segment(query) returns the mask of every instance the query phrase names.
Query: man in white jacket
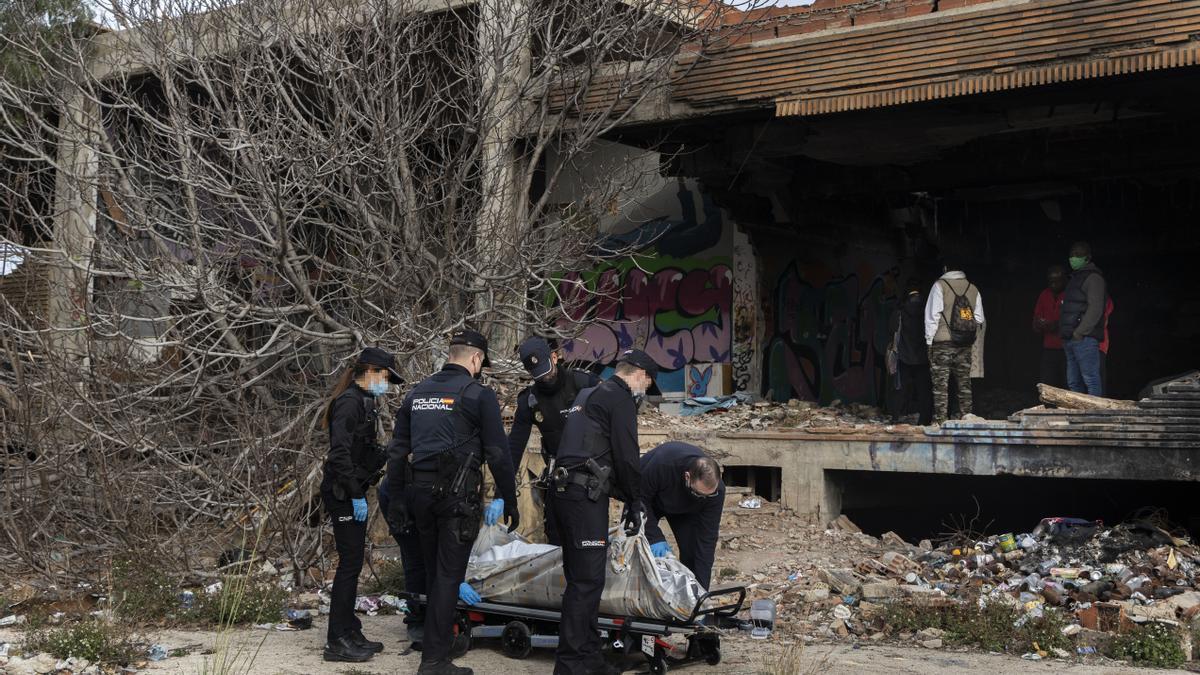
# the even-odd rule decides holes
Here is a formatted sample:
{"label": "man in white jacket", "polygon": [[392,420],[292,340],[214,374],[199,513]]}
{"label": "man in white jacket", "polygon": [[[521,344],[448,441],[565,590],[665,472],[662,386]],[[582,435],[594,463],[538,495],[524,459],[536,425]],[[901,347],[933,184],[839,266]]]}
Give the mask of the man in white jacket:
{"label": "man in white jacket", "polygon": [[973,347],[982,330],[984,315],[981,295],[978,290],[957,267],[947,263],[943,274],[930,290],[925,309],[925,338],[928,346],[933,387],[935,424],[943,424],[949,417],[949,380],[952,375],[956,383],[959,415],[972,413],[971,371]]}

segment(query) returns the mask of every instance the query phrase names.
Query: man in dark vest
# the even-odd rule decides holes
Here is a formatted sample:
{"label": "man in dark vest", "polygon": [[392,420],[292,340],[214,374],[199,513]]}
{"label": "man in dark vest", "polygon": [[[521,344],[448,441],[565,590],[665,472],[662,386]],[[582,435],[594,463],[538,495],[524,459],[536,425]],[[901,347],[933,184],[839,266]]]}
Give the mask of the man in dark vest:
{"label": "man in dark vest", "polygon": [[1094,264],[1090,245],[1085,242],[1075,242],[1069,250],[1069,263],[1073,272],[1064,292],[1060,315],[1060,327],[1059,334],[1063,341],[1067,364],[1066,376],[1068,387],[1073,391],[1098,396],[1104,395],[1100,368],[1100,345],[1105,337],[1105,311],[1108,294],[1105,280],[1100,269]]}
{"label": "man in dark vest", "polygon": [[559,447],[553,482],[553,515],[561,542],[566,589],[562,599],[562,615],[554,673],[558,675],[606,674],[620,672],[603,661],[597,621],[607,562],[609,496],[615,497],[627,504],[622,519],[627,534],[639,531],[645,514],[640,501],[640,454],[636,421],[638,405],[652,384],[658,368],[652,358],[640,350],[628,350],[619,356],[613,377],[596,386],[582,390],[569,411]]}
{"label": "man in dark vest", "polygon": [[510,532],[519,526],[514,474],[508,455],[499,404],[494,392],[476,381],[483,367],[489,366],[486,338],[474,331],[464,330],[452,335],[446,366],[414,387],[397,412],[393,440],[389,446],[388,493],[403,496],[390,502],[388,523],[399,533],[413,526],[419,536],[426,572],[427,599],[422,657],[418,675],[471,675],[471,669],[455,666],[450,658],[459,588],[465,574],[471,548],[482,521],[482,463],[486,460],[504,504],[504,515],[510,519]]}
{"label": "man in dark vest", "polygon": [[547,468],[535,488],[542,497],[545,532],[548,544],[561,545],[551,512],[551,501],[547,497],[545,486],[558,450],[567,412],[580,391],[599,384],[599,378],[589,372],[560,368],[561,355],[542,337],[530,337],[520,345],[519,353],[522,364],[535,382],[518,394],[514,422],[508,437],[508,446],[513,467],[519,472],[523,455],[533,426],[539,428],[541,449]]}

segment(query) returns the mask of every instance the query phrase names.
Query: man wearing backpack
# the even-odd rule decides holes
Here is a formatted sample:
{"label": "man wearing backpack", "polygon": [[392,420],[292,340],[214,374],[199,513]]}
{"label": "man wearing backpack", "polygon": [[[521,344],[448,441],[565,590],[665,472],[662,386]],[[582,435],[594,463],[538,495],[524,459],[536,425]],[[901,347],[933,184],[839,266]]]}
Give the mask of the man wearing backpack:
{"label": "man wearing backpack", "polygon": [[982,301],[979,291],[955,265],[946,263],[943,275],[931,288],[925,307],[925,339],[929,349],[930,368],[933,382],[934,424],[943,424],[949,417],[949,380],[952,375],[956,383],[958,407],[961,416],[972,412],[971,370],[972,360],[972,349],[984,320]]}
{"label": "man wearing backpack", "polygon": [[1100,370],[1100,346],[1105,337],[1106,326],[1105,313],[1108,295],[1105,280],[1100,269],[1093,263],[1090,245],[1085,242],[1075,242],[1069,250],[1069,263],[1073,273],[1064,293],[1060,319],[1060,335],[1063,341],[1067,359],[1067,384],[1072,391],[1097,396],[1103,396],[1103,388]]}

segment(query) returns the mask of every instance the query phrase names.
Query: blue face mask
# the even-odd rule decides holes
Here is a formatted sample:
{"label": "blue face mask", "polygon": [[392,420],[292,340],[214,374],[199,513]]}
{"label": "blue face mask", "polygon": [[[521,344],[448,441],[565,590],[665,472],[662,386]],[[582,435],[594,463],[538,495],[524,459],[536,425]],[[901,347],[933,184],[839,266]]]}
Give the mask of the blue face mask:
{"label": "blue face mask", "polygon": [[385,382],[376,382],[370,384],[367,389],[368,392],[377,397],[387,393],[389,385]]}

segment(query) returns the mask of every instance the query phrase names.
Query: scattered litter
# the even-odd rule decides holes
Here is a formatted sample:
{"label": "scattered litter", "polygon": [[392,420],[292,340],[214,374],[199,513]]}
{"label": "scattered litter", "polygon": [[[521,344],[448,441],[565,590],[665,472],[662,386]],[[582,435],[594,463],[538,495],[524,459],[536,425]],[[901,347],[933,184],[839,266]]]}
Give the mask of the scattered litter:
{"label": "scattered litter", "polygon": [[150,646],[147,652],[147,656],[149,660],[154,662],[161,661],[167,658],[168,652],[164,646],[160,644],[155,644]]}
{"label": "scattered litter", "polygon": [[217,595],[221,592],[223,588],[223,583],[220,581],[218,581],[205,587],[206,594],[212,596]]}
{"label": "scattered litter", "polygon": [[1093,655],[1097,653],[1096,647],[1092,646],[1079,646],[1076,650],[1077,654],[1082,655]]}
{"label": "scattered litter", "polygon": [[1031,652],[1023,654],[1021,658],[1027,660],[1036,661],[1040,661],[1043,657],[1036,653]]}
{"label": "scattered litter", "polygon": [[840,619],[844,621],[850,619],[852,616],[852,611],[848,606],[843,604],[844,605],[838,605],[833,608],[832,613],[835,618]]}
{"label": "scattered litter", "polygon": [[179,593],[178,597],[181,607],[186,610],[190,610],[194,607],[195,599],[195,594],[191,591],[183,591]]}
{"label": "scattered litter", "polygon": [[375,616],[379,611],[381,604],[379,596],[360,596],[356,598],[355,606],[355,610],[359,612],[363,612],[370,616]]}
{"label": "scattered litter", "polygon": [[4,627],[22,624],[25,622],[25,615],[17,615],[15,614],[0,618],[0,627]]}
{"label": "scattered litter", "polygon": [[6,642],[4,643],[0,643],[0,658],[7,657],[9,656],[9,653],[11,644]]}
{"label": "scattered litter", "polygon": [[749,497],[739,502],[739,507],[747,509],[760,509],[762,506],[762,500],[757,497]]}
{"label": "scattered litter", "polygon": [[287,625],[289,630],[307,630],[312,628],[313,622],[313,611],[306,609],[287,609],[285,616],[288,623],[280,625]]}
{"label": "scattered litter", "polygon": [[254,624],[253,628],[257,630],[275,630],[276,625],[271,623],[264,623],[262,624]]}
{"label": "scattered litter", "polygon": [[393,608],[398,612],[407,612],[407,606],[406,601],[394,595],[388,594],[383,594],[379,598],[381,605]]}

